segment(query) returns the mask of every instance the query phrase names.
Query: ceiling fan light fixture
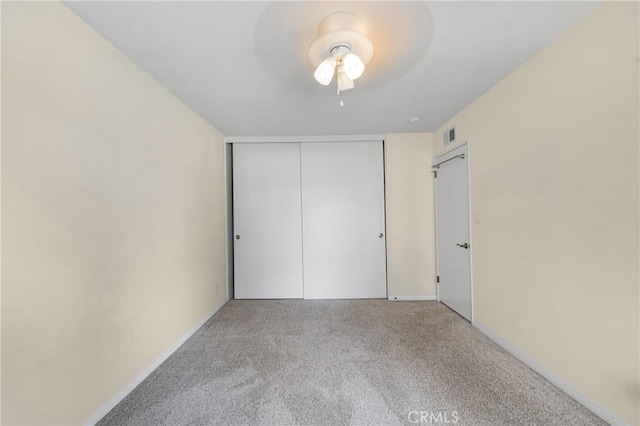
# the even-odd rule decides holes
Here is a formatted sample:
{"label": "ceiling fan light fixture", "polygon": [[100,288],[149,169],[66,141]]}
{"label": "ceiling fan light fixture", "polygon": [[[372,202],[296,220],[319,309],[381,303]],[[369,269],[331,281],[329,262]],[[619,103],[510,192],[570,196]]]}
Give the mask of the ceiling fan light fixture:
{"label": "ceiling fan light fixture", "polygon": [[355,80],[362,76],[365,70],[365,66],[362,60],[358,56],[353,53],[348,53],[343,59],[344,72],[350,80]]}
{"label": "ceiling fan light fixture", "polygon": [[316,67],[314,78],[322,85],[326,86],[330,84],[335,73],[338,86],[338,95],[342,91],[354,88],[354,81],[362,76],[365,70],[365,64],[371,60],[374,50],[373,45],[368,36],[364,34],[363,27],[358,17],[349,12],[336,12],[324,18],[318,28],[318,35],[309,48],[309,60]]}
{"label": "ceiling fan light fixture", "polygon": [[314,77],[318,83],[324,86],[328,86],[331,82],[333,78],[335,72],[337,61],[333,56],[328,56],[324,61],[319,64],[314,73]]}

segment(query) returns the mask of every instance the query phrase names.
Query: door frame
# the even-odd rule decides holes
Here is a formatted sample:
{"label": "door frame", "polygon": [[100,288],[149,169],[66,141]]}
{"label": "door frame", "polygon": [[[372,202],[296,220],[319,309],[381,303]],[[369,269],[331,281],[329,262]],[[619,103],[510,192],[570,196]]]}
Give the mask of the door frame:
{"label": "door frame", "polygon": [[225,143],[229,144],[242,143],[284,143],[289,142],[293,143],[316,142],[371,142],[384,141],[387,137],[383,134],[372,134],[370,135],[340,135],[318,136],[267,136],[263,137],[257,136],[231,136],[225,137]]}
{"label": "door frame", "polygon": [[233,253],[234,249],[233,210],[233,144],[254,143],[292,143],[319,142],[382,142],[383,150],[383,196],[385,248],[385,276],[386,300],[389,296],[388,263],[388,240],[386,236],[387,221],[386,190],[386,169],[385,152],[386,134],[364,134],[362,135],[336,135],[314,136],[225,136],[224,141],[225,148],[226,198],[226,240],[227,246],[226,255],[227,271],[226,275],[227,281],[226,295],[228,300],[233,299],[235,290],[234,263]]}
{"label": "door frame", "polygon": [[[471,154],[470,145],[467,140],[452,144],[433,156],[431,168],[433,164],[437,164],[440,158],[446,156],[455,150],[466,146],[467,173],[468,201],[469,210],[467,213],[467,219],[469,230],[469,250],[470,288],[471,322],[473,325],[474,319],[474,305],[473,252],[474,249],[471,214],[472,209],[471,198],[471,173],[470,160]],[[438,198],[437,193],[437,178],[433,180],[434,184],[434,195],[435,241],[436,269],[436,277],[439,277],[439,263],[438,256],[439,252],[438,245],[438,223],[436,203]],[[436,278],[436,300],[440,303],[440,284]],[[437,169],[431,170],[435,172]]]}
{"label": "door frame", "polygon": [[226,227],[225,231],[226,241],[226,300],[228,301],[234,298],[234,249],[233,226],[233,145],[229,143],[225,143],[225,188],[226,192],[225,197]]}

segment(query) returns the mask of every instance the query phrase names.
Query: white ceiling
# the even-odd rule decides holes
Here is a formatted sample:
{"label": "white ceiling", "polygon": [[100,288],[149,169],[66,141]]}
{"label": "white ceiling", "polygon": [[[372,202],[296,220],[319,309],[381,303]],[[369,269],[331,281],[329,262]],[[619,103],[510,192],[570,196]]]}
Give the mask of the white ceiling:
{"label": "white ceiling", "polygon": [[[258,2],[230,1],[148,1],[65,2],[65,4],[141,67],[227,136],[332,135],[433,131],[550,42],[591,10],[598,3],[581,1],[443,2],[399,1],[317,2],[300,1]],[[344,92],[345,107],[339,107],[335,85],[321,87],[313,78],[313,68],[307,58],[307,50],[315,37],[319,21],[330,13],[344,10],[356,13],[367,28],[375,47],[374,57],[353,90]],[[423,119],[416,124],[409,124],[408,120],[416,115]]]}

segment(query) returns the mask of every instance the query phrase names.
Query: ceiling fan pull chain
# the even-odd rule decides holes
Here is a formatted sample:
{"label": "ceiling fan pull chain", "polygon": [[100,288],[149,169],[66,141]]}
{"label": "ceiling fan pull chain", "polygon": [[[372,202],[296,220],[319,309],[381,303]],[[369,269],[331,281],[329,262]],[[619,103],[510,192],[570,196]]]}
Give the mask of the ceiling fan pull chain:
{"label": "ceiling fan pull chain", "polygon": [[337,94],[339,97],[339,104],[341,107],[344,106],[344,101],[343,103],[342,95],[340,89],[337,90]]}

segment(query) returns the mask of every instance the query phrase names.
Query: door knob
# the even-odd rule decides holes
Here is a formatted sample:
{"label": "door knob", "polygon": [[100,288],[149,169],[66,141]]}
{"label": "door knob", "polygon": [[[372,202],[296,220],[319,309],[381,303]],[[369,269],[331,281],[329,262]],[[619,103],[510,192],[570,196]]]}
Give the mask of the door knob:
{"label": "door knob", "polygon": [[465,249],[468,249],[469,248],[469,244],[465,242],[464,244],[456,244],[456,245]]}
{"label": "door knob", "polygon": [[380,237],[378,238],[383,238],[384,236],[383,232],[382,234],[381,232],[378,236]]}
{"label": "door knob", "polygon": [[240,239],[240,235],[236,235],[235,237],[238,241]]}

